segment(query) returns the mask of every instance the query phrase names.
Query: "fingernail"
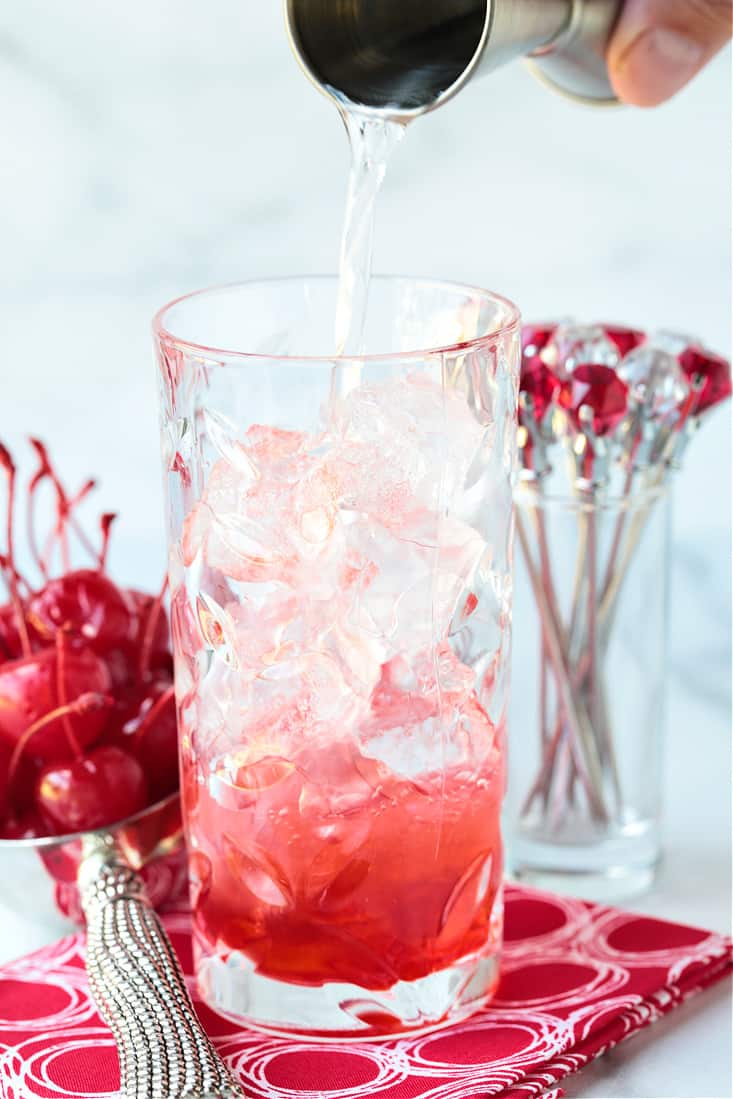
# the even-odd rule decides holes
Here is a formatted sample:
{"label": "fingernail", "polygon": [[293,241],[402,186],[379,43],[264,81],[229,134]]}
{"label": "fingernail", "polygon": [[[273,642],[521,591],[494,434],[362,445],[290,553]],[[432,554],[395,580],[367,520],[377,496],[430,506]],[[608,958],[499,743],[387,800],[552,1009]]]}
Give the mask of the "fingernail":
{"label": "fingernail", "polygon": [[631,76],[638,94],[653,103],[666,99],[678,92],[697,72],[705,60],[705,49],[701,44],[681,33],[668,28],[659,27],[646,30],[631,42],[619,59],[618,66],[627,79]]}

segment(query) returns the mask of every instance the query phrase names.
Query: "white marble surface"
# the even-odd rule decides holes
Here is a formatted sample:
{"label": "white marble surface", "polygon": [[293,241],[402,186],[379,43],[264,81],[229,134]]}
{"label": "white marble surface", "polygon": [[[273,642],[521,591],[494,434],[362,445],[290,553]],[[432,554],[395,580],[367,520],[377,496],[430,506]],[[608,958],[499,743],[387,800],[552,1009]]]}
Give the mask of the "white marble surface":
{"label": "white marble surface", "polygon": [[[0,152],[0,322],[2,326],[0,436],[18,450],[27,432],[45,437],[71,478],[94,472],[104,481],[99,503],[123,512],[112,559],[116,572],[132,583],[155,585],[162,569],[163,537],[149,320],[155,308],[180,291],[230,279],[334,268],[348,157],[336,114],[304,81],[288,52],[277,3],[248,0],[110,2],[7,0],[0,13],[0,100],[4,126]],[[381,208],[376,254],[377,269],[455,278],[493,287],[516,299],[528,317],[568,313],[691,330],[721,352],[730,353],[729,55],[724,56],[675,102],[653,113],[587,111],[552,97],[517,65],[478,84],[414,128],[398,153]],[[673,689],[667,775],[666,861],[658,886],[638,908],[724,930],[730,924],[730,422],[728,410],[717,412],[692,448],[677,490],[671,650]],[[730,1003],[726,992],[718,990],[586,1071],[568,1085],[571,1096],[730,1096]],[[52,924],[16,918],[0,911],[0,959],[29,949],[56,934]]]}

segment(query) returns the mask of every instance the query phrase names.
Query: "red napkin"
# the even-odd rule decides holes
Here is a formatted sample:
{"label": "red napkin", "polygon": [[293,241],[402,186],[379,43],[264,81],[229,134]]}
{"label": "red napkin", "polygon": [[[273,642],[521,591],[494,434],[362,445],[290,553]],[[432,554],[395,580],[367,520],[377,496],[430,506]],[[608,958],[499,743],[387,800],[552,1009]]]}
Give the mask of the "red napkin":
{"label": "red napkin", "polygon": [[[730,941],[717,934],[511,885],[506,895],[506,944],[501,985],[492,1006],[459,1026],[422,1037],[359,1044],[279,1039],[240,1029],[197,1002],[201,1019],[223,1056],[243,1079],[248,1096],[287,1099],[302,1093],[304,1099],[358,1099],[361,1095],[392,1099],[482,1099],[498,1095],[505,1099],[559,1096],[558,1081],[728,973],[732,965]],[[91,1001],[83,964],[83,937],[76,934],[0,970],[0,1092],[5,1099],[100,1097],[115,1093],[119,1080],[115,1048]],[[191,973],[190,924],[186,912],[168,914],[164,921],[187,974]]]}

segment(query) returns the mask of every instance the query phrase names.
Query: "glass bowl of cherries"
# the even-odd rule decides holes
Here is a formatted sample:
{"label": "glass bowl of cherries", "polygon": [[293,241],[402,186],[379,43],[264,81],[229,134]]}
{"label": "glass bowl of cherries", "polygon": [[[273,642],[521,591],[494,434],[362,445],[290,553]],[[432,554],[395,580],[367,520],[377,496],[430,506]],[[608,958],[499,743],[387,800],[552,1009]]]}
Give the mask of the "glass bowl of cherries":
{"label": "glass bowl of cherries", "polygon": [[[79,522],[78,509],[95,486],[90,480],[74,493],[65,488],[42,443],[31,439],[38,465],[25,490],[25,536],[31,569],[20,570],[18,559],[20,496],[17,469],[9,450],[0,443],[0,499],[5,498],[0,574],[8,594],[0,609],[0,859],[5,869],[0,900],[29,914],[48,911],[49,893],[64,916],[81,919],[76,879],[84,838],[94,833],[114,835],[134,868],[142,870],[152,902],[160,903],[183,890],[185,875],[178,797],[178,753],[172,658],[163,589],[155,595],[120,586],[107,575],[107,559],[114,514],[101,515],[97,547]],[[50,520],[41,531],[36,512],[50,496]],[[71,567],[81,549],[87,558],[84,567]]]}

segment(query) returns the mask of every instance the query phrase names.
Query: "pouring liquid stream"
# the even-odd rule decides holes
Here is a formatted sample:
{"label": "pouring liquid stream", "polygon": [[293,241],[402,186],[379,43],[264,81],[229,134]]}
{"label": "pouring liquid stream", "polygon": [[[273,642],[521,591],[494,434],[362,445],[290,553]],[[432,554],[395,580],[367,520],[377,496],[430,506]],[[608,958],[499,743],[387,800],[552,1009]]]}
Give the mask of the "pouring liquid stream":
{"label": "pouring liquid stream", "polygon": [[[265,1020],[272,1030],[359,1035],[393,1033],[468,1010],[456,1001],[464,988],[471,1002],[488,997],[498,978],[500,854],[499,809],[503,787],[502,728],[494,724],[479,696],[475,668],[452,651],[448,639],[456,617],[470,603],[477,563],[484,555],[484,533],[451,513],[443,485],[463,485],[485,447],[486,432],[461,392],[435,377],[432,358],[410,371],[368,370],[367,352],[400,352],[424,309],[402,284],[386,304],[369,291],[375,207],[390,161],[406,129],[403,121],[340,104],[352,151],[331,373],[331,401],[313,433],[259,424],[242,438],[247,472],[225,459],[208,480],[201,503],[215,520],[239,525],[230,500],[248,499],[244,539],[209,540],[211,527],[190,512],[180,544],[191,561],[210,557],[227,582],[247,584],[247,598],[238,603],[233,662],[222,655],[222,679],[200,684],[201,703],[227,716],[215,721],[205,749],[185,761],[198,793],[188,817],[195,840],[196,922],[202,980],[224,1010]],[[246,683],[247,725],[241,725],[242,684]],[[252,627],[262,634],[264,644],[250,645]],[[223,626],[211,644],[229,643]],[[482,661],[478,639],[470,661]]]}
{"label": "pouring liquid stream", "polygon": [[[405,123],[392,118],[355,112],[343,106],[341,111],[351,147],[351,164],[340,258],[340,273],[335,322],[336,356],[358,356],[363,353],[372,262],[376,204],[391,158],[405,133]],[[334,374],[333,395],[343,397],[359,384],[361,370],[358,363],[336,367]]]}

